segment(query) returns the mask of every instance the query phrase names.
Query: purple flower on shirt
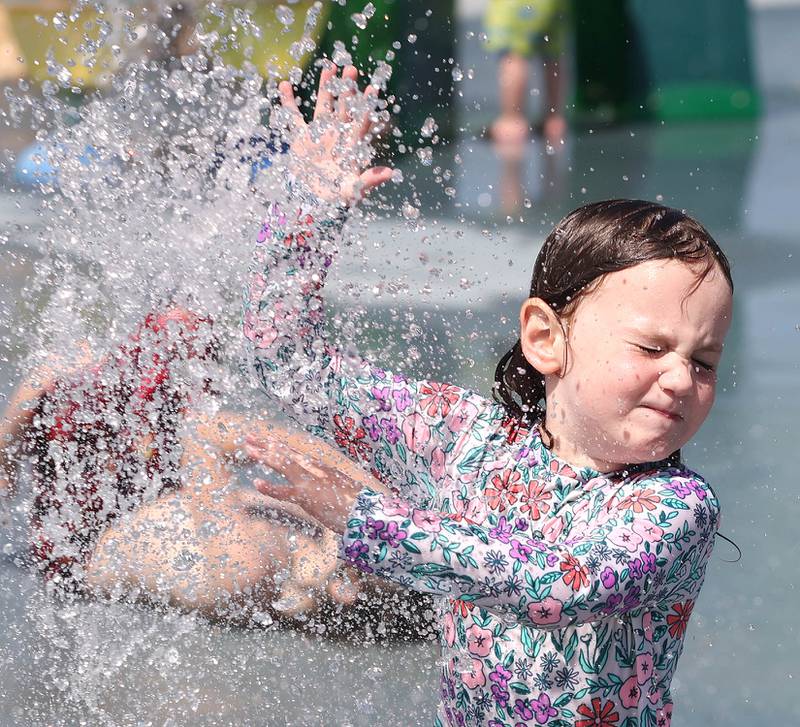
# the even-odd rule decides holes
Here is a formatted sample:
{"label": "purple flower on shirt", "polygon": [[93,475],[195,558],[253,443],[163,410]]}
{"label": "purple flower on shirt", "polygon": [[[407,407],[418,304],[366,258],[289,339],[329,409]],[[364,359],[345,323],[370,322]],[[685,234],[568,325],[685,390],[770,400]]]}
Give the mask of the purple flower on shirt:
{"label": "purple flower on shirt", "polygon": [[546,562],[549,568],[553,566],[559,561],[559,557],[554,553],[548,553],[546,557]]}
{"label": "purple flower on shirt", "polygon": [[408,388],[401,388],[393,391],[392,396],[395,402],[395,407],[398,412],[402,412],[413,404]]}
{"label": "purple flower on shirt", "polygon": [[614,587],[616,583],[616,574],[614,570],[608,565],[601,573],[601,580],[605,588],[610,589]]}
{"label": "purple flower on shirt", "polygon": [[518,531],[522,531],[526,530],[528,523],[525,518],[517,518],[515,522],[514,529]]}
{"label": "purple flower on shirt", "polygon": [[532,720],[534,716],[534,712],[531,708],[531,703],[529,699],[518,699],[515,703],[513,711],[525,720]]}
{"label": "purple flower on shirt", "polygon": [[391,411],[391,403],[389,399],[390,395],[390,390],[388,386],[380,387],[374,386],[371,391],[372,394],[379,406],[379,411]]}
{"label": "purple flower on shirt", "polygon": [[371,415],[362,419],[362,423],[372,441],[378,441],[381,435],[381,429],[376,415]]}
{"label": "purple flower on shirt", "polygon": [[601,610],[601,612],[607,615],[613,613],[622,602],[623,598],[622,594],[616,593],[610,595],[605,604]]}
{"label": "purple flower on shirt", "polygon": [[531,546],[523,544],[518,540],[514,539],[511,542],[510,556],[515,559],[519,560],[521,562],[528,562],[530,556],[533,550]]}
{"label": "purple flower on shirt", "polygon": [[626,612],[635,608],[640,604],[640,589],[638,586],[634,586],[625,594],[623,608],[623,612]]}
{"label": "purple flower on shirt", "polygon": [[505,544],[508,544],[512,533],[512,528],[505,516],[501,516],[496,527],[491,529],[489,533],[490,537],[494,538],[499,541]]}
{"label": "purple flower on shirt", "polygon": [[503,708],[507,706],[510,696],[509,692],[505,689],[494,683],[491,687],[491,691],[494,698],[498,705]]}
{"label": "purple flower on shirt", "polygon": [[386,523],[381,520],[376,520],[371,517],[367,517],[365,525],[366,534],[368,538],[374,540],[378,538],[382,530],[386,529]]}
{"label": "purple flower on shirt", "polygon": [[642,564],[642,573],[656,573],[656,557],[654,553],[650,553],[642,552],[640,556]]}
{"label": "purple flower on shirt", "polygon": [[354,562],[366,555],[369,550],[369,546],[359,539],[348,545],[345,549],[345,554],[350,561]]}
{"label": "purple flower on shirt", "polygon": [[684,498],[691,494],[691,488],[686,484],[679,480],[672,480],[666,484],[666,488],[671,490],[680,498]]}
{"label": "purple flower on shirt", "polygon": [[407,532],[399,528],[396,522],[391,521],[386,524],[386,528],[381,530],[378,534],[379,538],[386,541],[390,546],[395,548],[399,546],[401,541],[407,538]]}
{"label": "purple flower on shirt", "polygon": [[558,712],[552,706],[549,696],[545,693],[540,693],[539,698],[531,701],[531,706],[533,709],[536,721],[540,724],[546,724],[550,718],[556,716]]}
{"label": "purple flower on shirt", "polygon": [[637,559],[629,561],[628,566],[629,574],[632,579],[637,580],[642,577],[642,565],[641,561],[637,558]]}
{"label": "purple flower on shirt", "polygon": [[387,417],[380,420],[380,427],[384,430],[387,441],[392,445],[396,444],[400,437],[401,433],[394,420]]}
{"label": "purple flower on shirt", "polygon": [[499,663],[494,670],[489,675],[489,679],[494,682],[500,687],[503,688],[507,687],[508,683],[512,676],[512,672],[506,669]]}
{"label": "purple flower on shirt", "polygon": [[706,495],[706,491],[698,481],[693,479],[689,481],[688,485],[698,498],[701,501],[705,499]]}

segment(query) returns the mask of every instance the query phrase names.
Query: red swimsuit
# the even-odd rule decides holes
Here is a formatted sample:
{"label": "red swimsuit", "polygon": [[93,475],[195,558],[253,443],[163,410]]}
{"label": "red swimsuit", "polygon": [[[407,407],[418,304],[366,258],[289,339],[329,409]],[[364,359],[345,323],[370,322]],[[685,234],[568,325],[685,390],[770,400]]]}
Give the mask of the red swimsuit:
{"label": "red swimsuit", "polygon": [[216,350],[209,319],[177,307],[148,315],[128,341],[105,359],[76,375],[58,381],[52,391],[41,398],[34,420],[34,497],[31,515],[33,556],[45,579],[68,591],[82,591],[83,574],[99,536],[108,525],[120,515],[180,484],[180,452],[178,431],[188,401],[189,385],[179,374],[178,365],[189,359],[214,357]]}

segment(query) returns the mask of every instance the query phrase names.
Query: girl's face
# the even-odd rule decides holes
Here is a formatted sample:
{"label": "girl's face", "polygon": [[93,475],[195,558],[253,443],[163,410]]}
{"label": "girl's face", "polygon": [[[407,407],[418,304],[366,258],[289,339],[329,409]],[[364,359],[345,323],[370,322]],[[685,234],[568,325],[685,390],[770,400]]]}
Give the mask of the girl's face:
{"label": "girl's face", "polygon": [[609,471],[626,465],[662,459],[686,444],[698,430],[709,412],[715,396],[716,372],[732,313],[732,291],[722,272],[716,267],[698,282],[697,269],[677,260],[649,261],[605,276],[596,288],[580,299],[567,327],[568,350],[565,371],[546,377],[547,399],[547,425],[554,436],[558,454],[578,465]]}

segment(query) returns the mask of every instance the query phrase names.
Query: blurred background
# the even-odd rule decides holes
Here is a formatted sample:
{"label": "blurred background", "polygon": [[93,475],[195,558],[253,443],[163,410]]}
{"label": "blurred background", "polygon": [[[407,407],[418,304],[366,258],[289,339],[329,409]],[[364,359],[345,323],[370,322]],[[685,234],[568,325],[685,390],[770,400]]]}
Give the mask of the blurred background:
{"label": "blurred background", "polygon": [[[800,631],[792,616],[798,603],[800,491],[791,454],[797,449],[800,402],[800,50],[800,2],[793,0],[579,0],[533,4],[520,15],[516,3],[473,0],[411,0],[258,2],[86,3],[0,3],[0,145],[5,150],[0,175],[0,393],[8,393],[19,379],[30,342],[31,281],[46,250],[47,213],[58,200],[59,173],[41,152],[48,125],[29,110],[51,96],[80,109],[96,92],[113,99],[126,68],[141,61],[179,70],[200,49],[216,43],[216,61],[269,80],[289,75],[313,87],[315,57],[349,58],[372,74],[391,64],[384,92],[398,109],[381,153],[402,171],[402,182],[383,192],[384,213],[369,216],[361,233],[367,259],[343,260],[330,292],[334,306],[350,304],[348,281],[359,279],[364,305],[361,348],[417,375],[449,379],[489,392],[496,360],[515,341],[514,322],[539,245],[562,214],[585,202],[613,197],[650,198],[686,210],[706,225],[731,258],[736,286],[735,318],[723,364],[716,410],[684,457],[713,484],[723,507],[722,533],[738,544],[742,557],[726,541],[718,541],[673,685],[674,725],[799,725]],[[124,606],[87,605],[82,635],[68,629],[69,613],[58,613],[44,626],[36,618],[37,583],[19,564],[19,542],[0,532],[0,725],[102,724],[171,725],[275,724],[371,725],[390,716],[398,725],[430,724],[436,699],[436,647],[429,641],[346,644],[285,630],[236,630],[177,613],[162,614]],[[64,696],[70,681],[86,698],[67,707]],[[74,673],[59,667],[66,653],[81,653]],[[306,22],[309,11],[322,14],[312,29]]]}

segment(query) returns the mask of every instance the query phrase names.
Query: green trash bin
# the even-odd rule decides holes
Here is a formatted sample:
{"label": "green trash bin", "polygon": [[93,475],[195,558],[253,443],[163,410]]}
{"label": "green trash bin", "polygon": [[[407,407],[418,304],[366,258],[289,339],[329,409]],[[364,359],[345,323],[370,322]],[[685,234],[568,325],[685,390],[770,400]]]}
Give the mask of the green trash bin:
{"label": "green trash bin", "polygon": [[629,118],[645,118],[666,120],[713,118],[745,118],[757,116],[759,98],[754,84],[750,56],[748,13],[745,0],[673,0],[669,4],[647,0],[573,0],[575,7],[575,107],[577,118],[592,121],[611,121]]}
{"label": "green trash bin", "polygon": [[437,122],[436,134],[443,142],[451,137],[455,123],[452,100],[455,28],[454,23],[454,0],[441,0],[434,3],[429,0],[371,0],[375,12],[362,29],[353,21],[353,15],[362,11],[365,2],[347,2],[343,5],[333,4],[326,32],[320,43],[320,51],[332,57],[335,41],[342,42],[358,67],[370,71],[390,53],[392,72],[386,94],[394,97],[401,108],[397,127],[403,131],[402,141],[411,146],[418,145],[421,127],[429,116]]}

